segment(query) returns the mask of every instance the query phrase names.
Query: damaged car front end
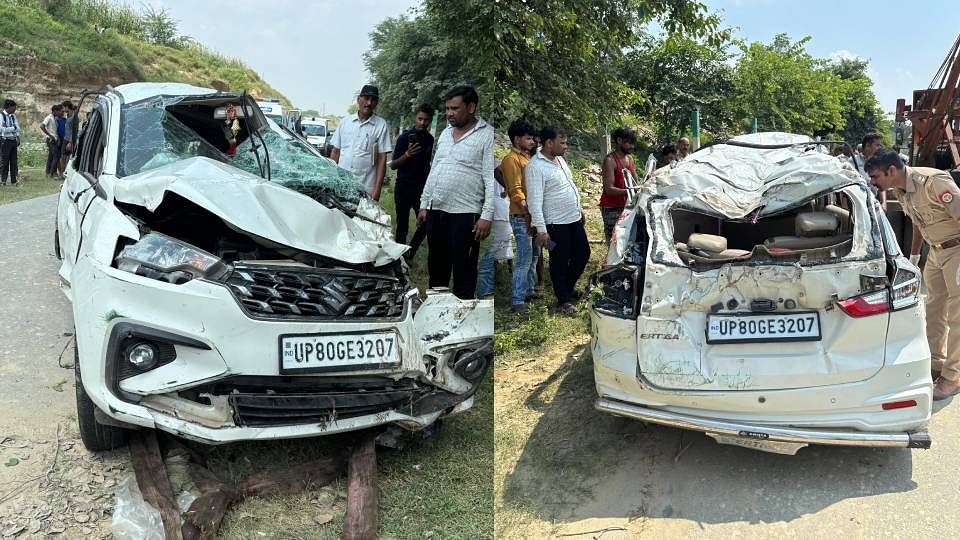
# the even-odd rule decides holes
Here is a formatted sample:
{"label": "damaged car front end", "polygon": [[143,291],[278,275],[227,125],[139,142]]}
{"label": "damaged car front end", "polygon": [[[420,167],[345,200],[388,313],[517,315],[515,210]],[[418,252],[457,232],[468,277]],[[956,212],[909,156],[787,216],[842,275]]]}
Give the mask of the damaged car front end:
{"label": "damaged car front end", "polygon": [[660,169],[638,192],[635,206],[624,213],[613,236],[605,268],[593,276],[592,345],[599,410],[647,421],[701,431],[722,443],[791,454],[808,444],[929,447],[930,439],[925,429],[931,410],[930,354],[925,337],[919,270],[901,254],[893,233],[874,195],[858,174],[805,137],[776,133],[743,136],[698,152],[673,169]]}
{"label": "damaged car front end", "polygon": [[493,301],[461,301],[445,290],[427,290],[425,297],[408,278],[402,255],[407,247],[392,241],[389,216],[366,196],[356,179],[288,132],[265,119],[250,97],[182,85],[137,83],[112,89],[97,97],[60,196],[57,233],[62,288],[73,304],[78,356],[78,414],[84,443],[93,450],[117,446],[120,426],[157,428],[206,443],[313,436],[387,425],[420,431],[441,418],[468,409],[492,359]]}

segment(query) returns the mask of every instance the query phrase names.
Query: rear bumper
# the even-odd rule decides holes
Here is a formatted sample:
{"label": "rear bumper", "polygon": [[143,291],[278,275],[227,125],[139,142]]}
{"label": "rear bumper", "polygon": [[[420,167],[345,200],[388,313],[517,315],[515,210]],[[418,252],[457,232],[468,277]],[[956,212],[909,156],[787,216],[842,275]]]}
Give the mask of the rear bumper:
{"label": "rear bumper", "polygon": [[595,404],[596,409],[608,413],[673,427],[703,432],[709,435],[721,435],[740,438],[746,440],[804,444],[883,447],[930,448],[931,440],[926,430],[920,430],[908,432],[868,432],[848,430],[805,429],[717,420],[660,410],[600,397]]}

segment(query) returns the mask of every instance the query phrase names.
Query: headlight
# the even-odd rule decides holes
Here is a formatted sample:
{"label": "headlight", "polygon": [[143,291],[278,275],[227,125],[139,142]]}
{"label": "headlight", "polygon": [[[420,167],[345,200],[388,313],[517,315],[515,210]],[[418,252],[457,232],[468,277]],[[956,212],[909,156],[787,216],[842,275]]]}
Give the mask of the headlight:
{"label": "headlight", "polygon": [[188,244],[159,233],[151,232],[142,237],[139,241],[122,249],[114,261],[118,269],[146,277],[176,284],[184,283],[193,279],[203,277],[215,280],[224,276],[232,269],[219,258]]}

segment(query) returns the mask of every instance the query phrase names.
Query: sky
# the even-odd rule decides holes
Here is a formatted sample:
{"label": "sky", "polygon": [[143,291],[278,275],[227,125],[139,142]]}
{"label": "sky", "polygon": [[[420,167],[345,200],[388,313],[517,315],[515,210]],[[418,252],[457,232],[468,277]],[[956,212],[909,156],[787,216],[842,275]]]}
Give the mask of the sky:
{"label": "sky", "polygon": [[369,46],[369,34],[380,21],[408,13],[411,8],[419,5],[419,0],[149,0],[152,6],[166,9],[169,15],[178,21],[180,33],[194,38],[207,47],[227,56],[238,58],[257,71],[264,80],[291,100],[299,108],[316,110],[329,115],[345,116],[349,104],[354,103],[362,85],[368,82],[369,76],[363,64],[362,56]]}
{"label": "sky", "polygon": [[[370,78],[362,63],[362,55],[369,47],[369,32],[383,19],[410,13],[420,0],[150,0],[149,4],[164,8],[179,22],[179,31],[224,54],[243,60],[298,107],[343,116],[361,87]],[[720,11],[726,26],[737,28],[735,34],[742,39],[769,43],[776,34],[784,32],[796,40],[810,34],[807,51],[823,58],[854,56],[870,60],[869,74],[874,82],[875,93],[884,110],[893,112],[898,97],[911,98],[914,89],[927,88],[960,30],[960,11],[957,0],[863,1],[841,3],[833,0],[704,0],[713,11]]]}

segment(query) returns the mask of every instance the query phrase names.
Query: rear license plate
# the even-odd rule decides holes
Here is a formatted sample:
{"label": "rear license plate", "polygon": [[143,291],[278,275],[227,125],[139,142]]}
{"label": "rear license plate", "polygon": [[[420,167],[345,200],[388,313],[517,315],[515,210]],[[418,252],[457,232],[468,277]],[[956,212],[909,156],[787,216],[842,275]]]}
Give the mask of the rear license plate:
{"label": "rear license plate", "polygon": [[340,371],[360,369],[375,369],[395,367],[401,364],[396,334],[392,332],[330,335],[324,334],[294,335],[280,336],[280,373],[320,371]]}
{"label": "rear license plate", "polygon": [[709,344],[761,342],[817,341],[821,339],[819,312],[806,312],[731,315],[708,315],[706,337]]}

